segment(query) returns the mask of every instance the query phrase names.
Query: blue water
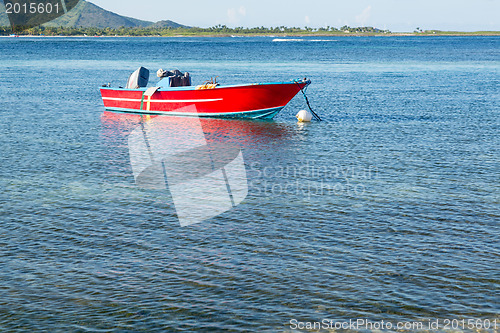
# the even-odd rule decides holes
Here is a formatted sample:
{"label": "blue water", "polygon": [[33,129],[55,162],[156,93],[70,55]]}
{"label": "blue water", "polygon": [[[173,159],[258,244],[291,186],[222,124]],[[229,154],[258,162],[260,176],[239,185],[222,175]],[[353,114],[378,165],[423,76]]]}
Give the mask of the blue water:
{"label": "blue water", "polygon": [[[289,320],[318,321],[327,318],[341,322],[361,318],[377,321],[410,321],[476,318],[500,322],[499,282],[500,162],[500,37],[383,37],[307,38],[297,41],[275,41],[270,37],[254,38],[0,38],[0,168],[0,331],[59,331],[63,332],[156,331],[293,331]],[[294,115],[307,106],[299,95],[272,121],[207,121],[202,124],[209,140],[238,145],[243,152],[250,192],[239,206],[212,219],[187,227],[180,227],[171,193],[166,190],[148,190],[136,186],[129,156],[128,138],[133,129],[150,120],[131,115],[104,113],[98,87],[103,84],[124,85],[129,74],[141,64],[156,73],[157,68],[189,70],[196,85],[216,75],[222,84],[285,81],[306,76],[314,82],[307,91],[312,107],[325,121],[298,125]]]}

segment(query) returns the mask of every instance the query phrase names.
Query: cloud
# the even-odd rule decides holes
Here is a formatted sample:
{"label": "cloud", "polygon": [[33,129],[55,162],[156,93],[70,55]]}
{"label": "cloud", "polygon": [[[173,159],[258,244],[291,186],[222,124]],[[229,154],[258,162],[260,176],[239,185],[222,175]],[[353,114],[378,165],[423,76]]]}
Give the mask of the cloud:
{"label": "cloud", "polygon": [[238,13],[242,16],[246,16],[246,8],[244,6],[240,6],[239,10],[238,8]]}
{"label": "cloud", "polygon": [[372,7],[371,6],[367,6],[360,15],[356,16],[356,22],[362,26],[365,26],[367,22],[370,18],[371,17],[371,13]]}
{"label": "cloud", "polygon": [[306,24],[310,24],[311,21],[309,16],[305,16],[305,22]]}
{"label": "cloud", "polygon": [[227,14],[229,21],[229,23],[233,24],[237,24],[239,23],[241,18],[246,16],[246,9],[244,6],[240,6],[238,9],[234,8],[230,8],[227,10]]}

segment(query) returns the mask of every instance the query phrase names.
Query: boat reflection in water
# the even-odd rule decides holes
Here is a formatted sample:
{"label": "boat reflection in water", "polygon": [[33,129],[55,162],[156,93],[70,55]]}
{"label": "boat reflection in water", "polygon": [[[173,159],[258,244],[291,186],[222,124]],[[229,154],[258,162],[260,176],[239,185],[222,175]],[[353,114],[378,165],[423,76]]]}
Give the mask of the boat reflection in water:
{"label": "boat reflection in water", "polygon": [[265,137],[269,139],[283,133],[267,130],[276,128],[273,123],[238,120],[231,120],[189,117],[161,116],[146,116],[105,112],[102,118],[106,130],[113,131],[114,126],[120,127],[120,131],[127,133],[130,161],[136,184],[141,188],[158,190],[169,189],[181,226],[192,225],[219,215],[239,205],[248,196],[248,186],[247,173],[242,149],[257,147]]}

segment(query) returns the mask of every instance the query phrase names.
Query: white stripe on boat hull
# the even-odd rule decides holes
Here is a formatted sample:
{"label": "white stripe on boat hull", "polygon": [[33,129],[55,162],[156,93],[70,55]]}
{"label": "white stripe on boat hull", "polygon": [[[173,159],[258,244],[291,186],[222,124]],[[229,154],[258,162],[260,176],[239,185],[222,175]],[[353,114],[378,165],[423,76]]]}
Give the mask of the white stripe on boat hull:
{"label": "white stripe on boat hull", "polygon": [[[177,100],[155,100],[151,99],[150,102],[152,103],[187,103],[208,102],[223,101],[222,97],[217,99],[195,99],[187,100],[189,99]],[[140,102],[143,100],[139,99],[118,98],[108,97],[104,97],[101,99],[106,100],[116,101],[129,102]],[[144,102],[149,102],[147,99],[144,99]]]}

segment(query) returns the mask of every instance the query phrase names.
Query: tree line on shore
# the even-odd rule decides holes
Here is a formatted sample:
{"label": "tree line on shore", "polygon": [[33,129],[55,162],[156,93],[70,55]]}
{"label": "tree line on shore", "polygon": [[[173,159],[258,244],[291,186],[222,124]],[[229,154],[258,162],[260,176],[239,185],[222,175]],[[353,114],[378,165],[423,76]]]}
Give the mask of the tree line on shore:
{"label": "tree line on shore", "polygon": [[82,27],[78,28],[72,27],[52,27],[38,26],[25,29],[20,32],[15,32],[9,27],[0,27],[0,35],[10,35],[14,33],[18,35],[69,36],[164,36],[187,35],[247,35],[270,34],[334,34],[357,33],[390,33],[390,30],[383,30],[372,27],[358,27],[354,28],[347,26],[337,28],[328,26],[320,28],[303,27],[287,27],[283,26],[277,27],[259,27],[249,28],[241,27],[231,28],[224,25],[218,25],[209,28],[189,27],[181,27],[177,28],[167,27],[136,27],[104,28]]}

